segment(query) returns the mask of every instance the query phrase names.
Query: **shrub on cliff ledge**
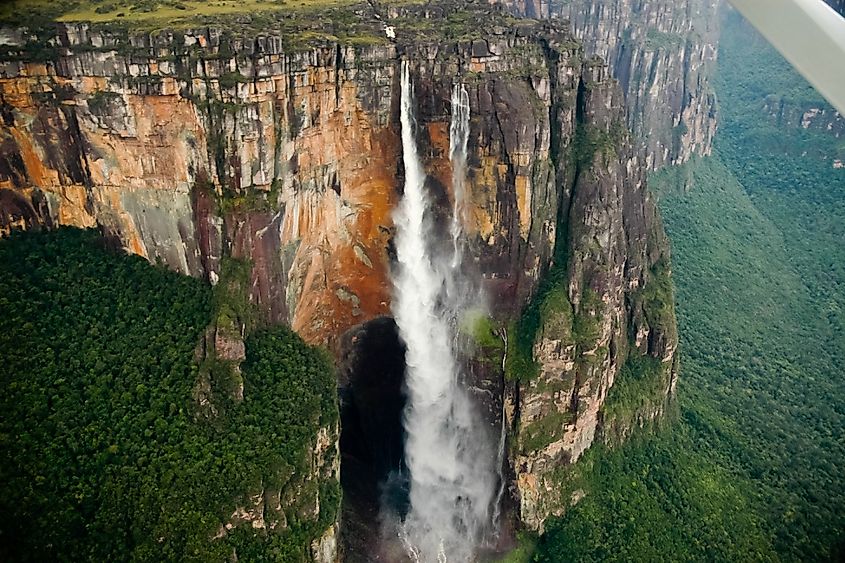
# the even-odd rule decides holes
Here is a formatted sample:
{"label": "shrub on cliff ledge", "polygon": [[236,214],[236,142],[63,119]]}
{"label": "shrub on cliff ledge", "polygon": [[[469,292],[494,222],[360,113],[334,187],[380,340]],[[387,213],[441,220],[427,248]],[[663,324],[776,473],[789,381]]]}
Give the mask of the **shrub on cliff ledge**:
{"label": "shrub on cliff ledge", "polygon": [[[333,478],[305,480],[313,472],[311,454],[319,427],[335,425],[337,414],[332,374],[326,355],[309,347],[287,329],[264,330],[247,339],[244,400],[211,422],[196,417],[192,394],[197,372],[193,351],[212,315],[211,290],[200,281],[151,266],[142,258],[106,251],[95,233],[63,228],[57,232],[18,234],[0,242],[0,348],[3,357],[0,446],[0,559],[50,561],[186,560],[223,561],[235,551],[243,558],[284,561],[306,560],[310,541],[332,522],[339,499]],[[281,498],[281,513],[268,501],[261,516],[268,524],[263,528],[242,515],[233,517],[237,507],[253,508],[256,500]],[[242,524],[221,535],[223,524]]]}

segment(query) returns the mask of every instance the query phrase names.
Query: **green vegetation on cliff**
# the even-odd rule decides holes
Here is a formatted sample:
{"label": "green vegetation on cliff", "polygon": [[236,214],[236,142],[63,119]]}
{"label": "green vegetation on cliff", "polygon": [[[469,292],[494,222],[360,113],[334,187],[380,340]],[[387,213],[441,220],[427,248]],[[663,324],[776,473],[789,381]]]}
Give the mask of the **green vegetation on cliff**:
{"label": "green vegetation on cliff", "polygon": [[[212,45],[188,47],[183,54],[202,52],[210,53],[212,57],[234,56],[229,47],[239,44],[248,51],[257,36],[271,34],[281,38],[285,51],[292,52],[329,41],[350,44],[383,44],[388,42],[380,21],[374,17],[374,7],[361,0],[165,0],[11,0],[0,3],[0,26],[25,29],[24,44],[19,46],[14,43],[0,45],[0,59],[21,60],[32,62],[54,60],[61,55],[54,38],[62,35],[57,24],[87,24],[92,32],[105,31],[111,39],[104,45],[81,45],[80,50],[98,49],[145,56],[156,56],[156,49],[140,47],[128,37],[146,34],[154,41],[172,36],[172,47],[181,48],[181,33],[192,30],[203,34],[209,32],[220,39],[220,51]],[[227,73],[220,77],[225,87],[232,87],[245,80],[239,73]],[[154,80],[158,78],[142,76],[130,79],[139,82]],[[397,0],[391,4],[409,4],[415,0]]]}
{"label": "green vegetation on cliff", "polygon": [[48,19],[63,22],[89,22],[93,23],[124,22],[134,26],[157,25],[171,26],[175,23],[195,23],[206,18],[223,18],[227,16],[285,11],[292,12],[308,8],[321,8],[354,3],[354,0],[139,0],[64,0],[59,2],[52,0],[11,0],[0,8],[0,21],[11,21],[27,17],[31,21],[39,19]]}
{"label": "green vegetation on cliff", "polygon": [[593,447],[579,463],[581,471],[587,475],[578,482],[588,494],[561,519],[551,520],[538,545],[534,560],[541,563],[620,561],[750,561],[775,559],[758,519],[749,506],[733,476],[721,467],[713,467],[706,455],[690,448],[690,437],[680,431],[657,439],[640,439],[636,437],[624,447],[608,450],[601,446]]}
{"label": "green vegetation on cliff", "polygon": [[[304,481],[303,477],[313,472],[311,454],[319,427],[335,426],[337,414],[332,371],[325,353],[307,346],[286,328],[257,331],[246,340],[243,401],[228,403],[224,413],[210,420],[200,417],[193,396],[198,370],[194,351],[212,317],[212,290],[199,281],[152,266],[143,259],[107,250],[96,233],[71,228],[47,233],[18,233],[0,242],[0,347],[3,359],[0,437],[0,558],[5,560],[142,561],[224,561],[235,549],[243,560],[305,561],[310,541],[333,522],[340,495],[334,479]],[[212,539],[239,507],[253,507],[251,495],[280,496],[283,515],[268,501],[262,517],[282,522],[275,531],[255,530],[247,521],[219,539]]]}
{"label": "green vegetation on cliff", "polygon": [[[637,428],[637,417],[647,416],[650,412],[660,412],[664,403],[668,384],[668,371],[671,366],[664,365],[660,359],[632,350],[621,369],[614,384],[609,391],[602,409],[605,427],[616,424],[621,428]],[[612,431],[608,438],[616,438]]]}
{"label": "green vegetation on cliff", "polygon": [[562,518],[550,521],[535,555],[537,561],[667,560],[747,561],[754,560],[810,561],[841,560],[845,526],[845,446],[842,442],[845,346],[845,170],[834,168],[833,159],[842,158],[843,143],[825,130],[783,122],[769,109],[774,105],[802,113],[827,106],[767,44],[733,15],[728,15],[723,32],[717,88],[723,112],[715,155],[653,177],[652,188],[661,193],[661,210],[673,247],[673,265],[681,343],[681,379],[678,386],[679,420],[672,426],[609,451],[589,451],[576,481],[588,494]]}

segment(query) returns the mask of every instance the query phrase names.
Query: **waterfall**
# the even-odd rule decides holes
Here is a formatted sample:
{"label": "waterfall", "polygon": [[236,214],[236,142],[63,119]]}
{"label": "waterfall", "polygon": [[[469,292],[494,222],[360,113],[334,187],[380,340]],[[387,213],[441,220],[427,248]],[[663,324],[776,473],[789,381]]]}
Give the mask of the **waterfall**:
{"label": "waterfall", "polygon": [[502,399],[499,442],[497,447],[496,468],[498,483],[496,495],[494,499],[493,508],[492,524],[497,537],[500,531],[501,504],[504,494],[506,485],[504,469],[504,460],[506,444],[507,430],[507,421],[505,399],[505,387],[504,374],[506,373],[508,342],[507,330],[503,329],[501,333],[504,352],[502,358],[501,368],[503,376],[502,387]]}
{"label": "waterfall", "polygon": [[506,443],[506,415],[504,401],[504,396],[501,411],[500,433],[496,458],[496,469],[498,481],[497,491],[493,503],[493,508],[492,523],[496,535],[500,530],[501,504],[504,494],[505,488],[504,459]]}
{"label": "waterfall", "polygon": [[404,414],[406,436],[405,459],[409,474],[409,507],[400,531],[410,558],[421,563],[470,560],[488,527],[496,480],[489,436],[468,395],[462,387],[454,341],[453,305],[446,294],[450,283],[441,259],[433,249],[438,248],[430,219],[430,203],[425,188],[425,174],[419,158],[414,134],[413,93],[408,64],[404,60],[401,67],[401,130],[405,177],[404,194],[394,215],[397,264],[394,274],[393,312],[400,334],[406,345],[406,385],[408,402]]}
{"label": "waterfall", "polygon": [[459,83],[454,86],[451,99],[452,118],[450,124],[450,150],[449,157],[452,164],[452,177],[454,198],[452,219],[450,227],[450,233],[452,237],[453,248],[452,269],[459,268],[462,258],[460,242],[462,233],[464,201],[464,184],[466,176],[467,147],[469,132],[469,118],[470,112],[469,97],[464,85]]}
{"label": "waterfall", "polygon": [[[453,205],[450,233],[452,238],[453,254],[450,266],[452,271],[447,282],[449,296],[447,300],[453,307],[455,316],[460,314],[460,307],[471,304],[477,308],[477,304],[473,302],[470,286],[462,277],[459,270],[462,262],[462,243],[464,212],[465,184],[467,169],[467,149],[469,134],[470,102],[469,96],[463,83],[458,83],[453,86],[451,97],[450,147],[449,156],[452,167]],[[491,523],[494,533],[498,535],[501,512],[501,503],[505,489],[504,458],[506,442],[506,421],[504,400],[503,396],[498,441],[495,460],[495,467],[498,483],[492,506]],[[507,345],[506,331],[503,336],[506,351]],[[505,368],[505,356],[503,356],[502,374]]]}

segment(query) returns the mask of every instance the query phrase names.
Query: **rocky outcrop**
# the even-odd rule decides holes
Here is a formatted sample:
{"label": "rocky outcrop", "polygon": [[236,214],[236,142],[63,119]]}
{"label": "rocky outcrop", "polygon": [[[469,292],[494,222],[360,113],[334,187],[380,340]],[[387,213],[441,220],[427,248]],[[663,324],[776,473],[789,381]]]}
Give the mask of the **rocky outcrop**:
{"label": "rocky outcrop", "polygon": [[291,518],[298,524],[328,521],[328,527],[307,545],[313,563],[331,563],[337,560],[337,523],[332,521],[333,517],[326,518],[326,514],[334,514],[335,508],[325,509],[320,503],[335,503],[338,498],[323,498],[327,490],[335,487],[339,479],[340,459],[337,447],[338,429],[336,424],[331,427],[321,427],[305,455],[305,463],[309,471],[299,472],[290,467],[282,467],[273,478],[273,483],[259,483],[258,487],[238,500],[234,510],[213,536],[213,540],[223,538],[243,527],[249,528],[252,532],[265,537],[269,534],[285,534],[290,528]]}
{"label": "rocky outcrop", "polygon": [[[560,8],[562,17],[571,17],[580,37],[593,38],[584,48],[608,61],[613,75],[619,79],[628,107],[628,122],[635,136],[644,144],[648,168],[685,162],[692,156],[709,154],[716,128],[716,100],[709,82],[717,54],[716,12],[719,4],[718,0],[690,0],[684,3],[666,1],[643,4],[626,0],[620,0],[606,7],[580,12],[575,4]],[[606,20],[608,12],[614,15]]]}
{"label": "rocky outcrop", "polygon": [[586,56],[598,56],[607,62],[611,74],[619,80],[625,100],[628,124],[645,156],[645,163],[651,170],[666,165],[686,162],[692,156],[709,154],[716,128],[715,98],[709,82],[717,54],[716,12],[719,4],[718,0],[661,0],[646,2],[635,0],[574,0],[570,1],[504,0],[514,12],[531,17],[552,18],[569,21],[574,34],[583,43]]}
{"label": "rocky outcrop", "polygon": [[[346,327],[333,326],[342,317],[353,323],[358,309],[377,314],[387,309],[385,258],[395,178],[396,144],[388,125],[394,46],[355,49],[330,46],[288,55],[271,38],[237,50],[214,32],[127,39],[138,48],[128,55],[110,46],[119,40],[81,25],[66,30],[66,55],[49,64],[5,63],[2,100],[7,116],[3,129],[8,166],[0,175],[0,185],[16,194],[14,204],[22,210],[5,224],[43,222],[100,227],[121,240],[129,250],[155,260],[160,259],[177,270],[217,281],[221,275],[220,258],[225,255],[252,261],[252,298],[269,322],[288,322],[311,341],[320,341]],[[29,201],[45,201],[37,210]]]}
{"label": "rocky outcrop", "polygon": [[[623,66],[609,46],[610,65],[588,57],[563,22],[516,22],[496,9],[452,5],[393,8],[381,14],[368,4],[355,13],[380,30],[389,23],[396,40],[326,41],[294,49],[270,31],[247,39],[210,29],[136,36],[79,25],[61,26],[48,60],[29,60],[26,34],[4,36],[7,58],[0,65],[0,143],[0,229],[62,224],[100,227],[133,252],[224,287],[232,285],[233,264],[247,267],[247,277],[236,284],[268,323],[290,323],[308,342],[335,345],[349,329],[389,312],[392,214],[402,180],[398,115],[400,58],[410,59],[418,106],[418,136],[430,191],[446,221],[453,190],[448,152],[449,100],[453,80],[465,83],[471,106],[465,227],[468,238],[468,266],[482,282],[498,324],[508,325],[529,305],[518,332],[500,330],[508,342],[506,365],[519,353],[529,369],[507,368],[515,496],[523,523],[534,529],[566,506],[560,474],[597,440],[615,441],[662,412],[674,381],[675,332],[664,234],[643,182],[645,170],[705,148],[688,140],[674,153],[656,141],[645,155],[628,139],[623,97],[643,88],[645,79],[612,80]],[[677,71],[689,77],[706,48],[644,51],[626,64],[675,81]],[[647,408],[610,401],[625,366],[641,360],[660,364]],[[206,339],[218,360],[236,363],[243,357],[238,339],[247,321],[237,310],[218,314],[217,330]],[[683,79],[672,122],[698,124],[680,138],[703,136],[700,91]],[[232,525],[273,526],[267,512],[279,499],[258,490],[232,516]],[[311,546],[315,559],[330,560],[337,535],[332,527]],[[659,130],[650,109],[631,121],[640,135]],[[598,15],[590,20],[607,38],[619,30]],[[501,356],[482,373],[486,379],[503,379]],[[676,30],[664,18],[657,29]]]}
{"label": "rocky outcrop", "polygon": [[829,106],[816,107],[821,104],[797,104],[781,97],[771,96],[765,100],[764,109],[774,124],[780,127],[790,127],[816,131],[825,133],[837,138],[845,136],[845,118],[840,113]]}
{"label": "rocky outcrop", "polygon": [[[578,106],[578,134],[573,147],[575,169],[559,222],[565,228],[550,278],[554,281],[536,299],[518,331],[529,331],[530,359],[537,363],[535,368],[508,374],[519,379],[510,393],[507,409],[516,433],[514,464],[521,522],[540,530],[547,515],[560,514],[569,504],[574,492],[568,488],[566,467],[575,462],[597,439],[612,444],[621,441],[635,429],[661,416],[672,396],[677,374],[675,359],[677,339],[668,266],[668,247],[656,210],[644,183],[645,166],[624,128],[624,104],[619,85],[609,77],[607,67],[598,62],[583,67]],[[633,402],[630,398],[632,385],[637,385]],[[517,341],[525,335],[516,333],[512,338]]]}
{"label": "rocky outcrop", "polygon": [[[63,29],[59,59],[42,63],[6,61],[1,68],[4,158],[0,171],[5,217],[2,227],[60,224],[101,227],[131,251],[215,282],[220,278],[222,255],[252,262],[252,299],[270,322],[288,322],[310,342],[328,342],[354,324],[387,312],[389,293],[386,268],[391,218],[399,177],[394,72],[404,46],[393,44],[359,47],[329,45],[289,54],[270,36],[249,44],[230,42],[216,31],[121,38],[77,24]],[[444,198],[448,187],[447,160],[448,78],[432,81],[432,76],[498,76],[475,83],[472,103],[482,111],[477,149],[477,209],[471,213],[477,236],[485,238],[483,267],[491,278],[502,279],[503,292],[527,297],[554,240],[555,197],[547,192],[549,123],[535,117],[537,90],[548,112],[549,78],[530,74],[545,69],[543,47],[524,32],[499,30],[490,40],[406,50],[417,66],[429,147],[432,177]]]}
{"label": "rocky outcrop", "polygon": [[[725,118],[723,122],[729,135],[747,136],[745,143],[758,142],[754,137],[754,131],[747,131],[738,126],[737,117],[749,113],[757,113],[771,125],[779,129],[791,130],[805,139],[800,148],[787,149],[808,158],[820,158],[831,163],[835,167],[840,167],[841,161],[845,156],[845,146],[841,141],[845,135],[845,117],[838,111],[819,93],[801,77],[796,77],[794,88],[768,93],[761,93],[757,99],[735,97],[723,101]],[[737,38],[742,38],[743,48],[753,54],[754,60],[760,59],[760,69],[768,69],[775,76],[796,76],[792,67],[751,24],[735,11],[726,9],[723,20],[726,37],[725,51],[730,60],[726,65],[741,64],[733,53],[738,49]],[[725,80],[731,74],[727,67],[724,71]],[[813,144],[810,139],[818,139],[818,145]],[[737,89],[742,92],[744,84]],[[796,130],[803,130],[800,134]]]}

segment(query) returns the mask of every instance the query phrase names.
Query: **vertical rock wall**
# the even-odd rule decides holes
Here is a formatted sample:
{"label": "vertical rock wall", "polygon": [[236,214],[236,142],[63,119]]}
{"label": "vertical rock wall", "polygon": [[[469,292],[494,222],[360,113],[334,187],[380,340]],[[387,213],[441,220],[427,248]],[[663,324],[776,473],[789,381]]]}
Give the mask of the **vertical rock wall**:
{"label": "vertical rock wall", "polygon": [[[659,217],[643,181],[647,168],[624,126],[624,100],[618,84],[609,77],[607,67],[599,62],[583,67],[577,113],[578,132],[572,156],[575,167],[569,197],[559,219],[565,240],[556,254],[560,262],[544,292],[539,295],[518,330],[532,330],[529,342],[536,369],[509,374],[518,380],[509,397],[508,412],[517,429],[514,459],[520,518],[530,528],[541,529],[546,516],[562,513],[572,500],[567,484],[566,467],[575,462],[597,439],[613,444],[627,437],[635,429],[660,417],[671,399],[677,375],[676,356],[677,339],[669,267],[668,247]],[[631,405],[622,399],[630,374],[622,366],[648,364],[651,389]]]}
{"label": "vertical rock wall", "polygon": [[392,46],[355,50],[334,45],[288,55],[270,38],[238,51],[212,30],[195,34],[131,37],[132,53],[110,46],[119,40],[81,25],[66,28],[65,55],[48,64],[11,62],[3,63],[0,100],[5,116],[2,128],[5,166],[0,166],[0,186],[8,203],[3,228],[42,223],[100,227],[120,240],[127,249],[185,273],[219,280],[223,255],[250,260],[252,272],[251,296],[268,322],[288,322],[312,342],[321,342],[347,328],[364,311],[371,315],[387,311],[386,252],[396,177],[397,140],[389,124],[394,50]]}
{"label": "vertical rock wall", "polygon": [[553,18],[568,21],[574,34],[583,44],[586,56],[598,56],[608,63],[611,74],[619,80],[625,100],[628,124],[645,156],[645,164],[649,169],[686,162],[692,155],[709,155],[716,127],[715,97],[709,83],[717,52],[717,18],[718,0],[657,0],[645,2],[641,0],[592,0],[550,1],[516,0],[502,2],[518,14],[541,18]]}
{"label": "vertical rock wall", "polygon": [[[412,59],[420,104],[421,135],[433,192],[447,204],[452,189],[448,157],[448,103],[452,77],[461,76],[467,82],[474,111],[467,229],[476,240],[476,269],[515,314],[535,288],[555,241],[558,188],[550,155],[552,91],[544,43],[534,36],[546,28],[532,24],[509,31],[501,28],[483,40],[442,45],[437,43],[356,47],[331,45],[288,54],[271,36],[249,44],[235,44],[213,30],[121,38],[80,25],[65,27],[61,57],[45,63],[0,62],[0,107],[4,116],[0,134],[5,150],[0,167],[4,228],[40,225],[100,226],[133,252],[185,273],[219,281],[223,256],[248,260],[252,269],[250,295],[268,322],[288,322],[309,342],[330,343],[350,327],[387,312],[391,293],[387,274],[393,210],[401,183],[395,73],[400,56]],[[573,133],[575,93],[581,60],[577,45],[567,38],[564,53],[572,61],[559,83],[570,99],[568,113],[556,125],[565,144]]]}

